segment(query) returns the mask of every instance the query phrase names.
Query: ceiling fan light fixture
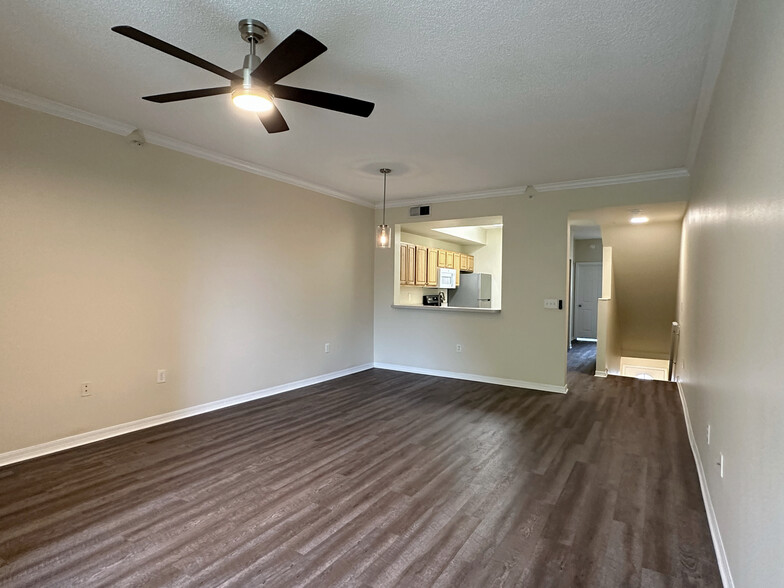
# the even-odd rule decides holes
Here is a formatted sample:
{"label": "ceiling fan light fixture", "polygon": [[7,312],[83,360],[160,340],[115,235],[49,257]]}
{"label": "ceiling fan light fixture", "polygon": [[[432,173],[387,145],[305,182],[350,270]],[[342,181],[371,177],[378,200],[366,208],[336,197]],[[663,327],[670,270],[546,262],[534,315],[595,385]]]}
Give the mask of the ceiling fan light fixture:
{"label": "ceiling fan light fixture", "polygon": [[255,112],[266,112],[272,110],[274,106],[271,96],[266,92],[258,88],[253,88],[239,87],[232,91],[232,100],[235,106],[244,110]]}

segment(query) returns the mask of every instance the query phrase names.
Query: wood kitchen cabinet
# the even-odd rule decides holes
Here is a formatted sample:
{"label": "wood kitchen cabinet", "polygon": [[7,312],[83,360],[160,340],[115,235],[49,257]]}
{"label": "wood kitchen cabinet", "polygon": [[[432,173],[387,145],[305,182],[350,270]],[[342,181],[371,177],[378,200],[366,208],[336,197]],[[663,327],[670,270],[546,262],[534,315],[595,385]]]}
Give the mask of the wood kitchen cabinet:
{"label": "wood kitchen cabinet", "polygon": [[400,285],[414,285],[416,276],[416,246],[409,244],[401,243],[400,248]]}
{"label": "wood kitchen cabinet", "polygon": [[437,287],[438,283],[438,261],[440,250],[433,248],[427,248],[427,287]]}
{"label": "wood kitchen cabinet", "polygon": [[426,286],[428,279],[427,273],[428,265],[428,251],[426,247],[419,246],[415,246],[415,276],[414,285],[419,286]]}
{"label": "wood kitchen cabinet", "polygon": [[438,287],[438,268],[447,268],[456,269],[456,285],[460,284],[460,272],[474,272],[474,256],[441,249],[424,247],[405,243],[400,243],[400,284],[425,287]]}
{"label": "wood kitchen cabinet", "polygon": [[455,253],[451,251],[446,251],[446,260],[445,267],[448,268],[453,269],[455,268],[454,259]]}
{"label": "wood kitchen cabinet", "polygon": [[416,269],[416,246],[407,243],[407,285],[414,285],[415,281]]}
{"label": "wood kitchen cabinet", "polygon": [[400,264],[399,262],[400,270],[400,284],[403,285],[407,284],[407,244],[401,243],[399,247],[400,251]]}

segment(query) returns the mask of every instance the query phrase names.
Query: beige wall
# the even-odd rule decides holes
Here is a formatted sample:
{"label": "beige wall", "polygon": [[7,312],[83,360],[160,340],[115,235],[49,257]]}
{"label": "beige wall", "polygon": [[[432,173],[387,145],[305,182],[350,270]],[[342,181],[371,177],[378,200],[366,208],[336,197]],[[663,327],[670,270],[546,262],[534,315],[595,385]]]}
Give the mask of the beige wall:
{"label": "beige wall", "polygon": [[573,258],[575,263],[580,262],[602,262],[602,248],[603,246],[602,239],[576,239],[574,242],[574,247]]}
{"label": "beige wall", "polygon": [[597,337],[596,370],[600,375],[619,374],[621,352],[619,338],[620,328],[618,316],[617,301],[613,294],[614,288],[613,251],[612,247],[604,246],[602,250],[602,296],[599,300],[597,312]]}
{"label": "beige wall", "polygon": [[[119,136],[0,102],[0,448],[3,452],[372,362],[373,210],[150,145],[135,148]],[[80,398],[80,382],[92,381],[93,397]],[[155,384],[157,368],[169,370],[169,383]],[[331,353],[324,354],[324,342],[331,342]]]}
{"label": "beige wall", "polygon": [[[679,370],[701,459],[736,587],[784,586],[784,381],[782,377],[782,332],[784,325],[782,251],[784,247],[784,79],[784,4],[779,0],[739,1],[728,46],[693,173],[693,196],[684,222],[680,309],[681,337]],[[722,479],[715,464],[722,452],[725,458],[725,475]],[[711,444],[707,446],[705,430],[711,424]]]}
{"label": "beige wall", "polygon": [[672,321],[676,320],[676,310],[681,222],[663,222],[641,225],[615,225],[602,227],[603,244],[613,247],[614,297],[616,301],[619,330],[618,339],[621,355],[665,359],[669,357]]}
{"label": "beige wall", "polygon": [[[498,314],[484,314],[391,308],[395,281],[399,276],[394,273],[394,248],[375,251],[375,313],[374,348],[376,361],[388,364],[511,379],[554,386],[564,386],[567,343],[567,312],[543,309],[544,298],[561,298],[567,301],[568,213],[572,211],[619,205],[686,200],[688,192],[688,178],[543,193],[532,199],[517,196],[439,203],[431,207],[431,221],[499,215],[503,217],[503,310]],[[407,221],[408,208],[387,209],[387,222],[392,225]],[[463,353],[455,353],[456,343],[463,344]]]}

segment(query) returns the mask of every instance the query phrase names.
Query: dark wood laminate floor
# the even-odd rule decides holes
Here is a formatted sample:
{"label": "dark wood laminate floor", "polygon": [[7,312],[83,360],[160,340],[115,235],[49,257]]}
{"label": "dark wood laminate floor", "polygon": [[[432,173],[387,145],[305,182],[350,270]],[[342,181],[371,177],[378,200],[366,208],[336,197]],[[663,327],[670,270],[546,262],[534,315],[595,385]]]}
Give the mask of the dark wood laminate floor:
{"label": "dark wood laminate floor", "polygon": [[470,382],[376,370],[0,469],[0,584],[4,586],[532,586],[721,586],[676,389],[671,384],[620,378],[594,379],[590,344],[578,344],[570,355],[569,394],[565,396]]}

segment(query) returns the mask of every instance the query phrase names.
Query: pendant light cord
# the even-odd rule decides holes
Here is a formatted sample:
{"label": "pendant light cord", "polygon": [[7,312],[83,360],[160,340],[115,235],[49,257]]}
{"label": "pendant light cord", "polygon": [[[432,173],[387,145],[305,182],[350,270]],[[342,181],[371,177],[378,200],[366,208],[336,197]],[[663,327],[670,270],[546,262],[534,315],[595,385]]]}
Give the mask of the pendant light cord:
{"label": "pendant light cord", "polygon": [[386,225],[385,220],[385,212],[386,194],[387,172],[383,172],[384,181],[383,186],[383,197],[382,220],[382,225]]}

